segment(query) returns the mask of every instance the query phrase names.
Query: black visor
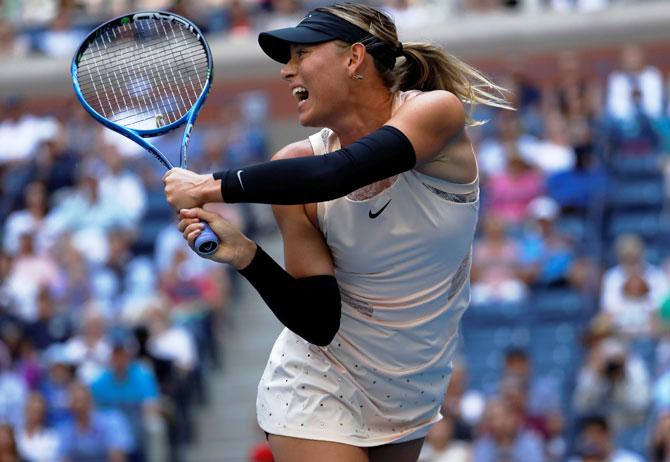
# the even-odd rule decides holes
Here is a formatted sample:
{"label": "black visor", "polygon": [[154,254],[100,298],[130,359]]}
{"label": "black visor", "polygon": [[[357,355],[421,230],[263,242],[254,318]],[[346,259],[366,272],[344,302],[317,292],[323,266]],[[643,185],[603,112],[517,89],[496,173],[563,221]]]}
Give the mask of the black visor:
{"label": "black visor", "polygon": [[[372,51],[370,44],[374,49],[385,48],[391,49],[391,47],[382,43],[368,32],[361,28],[335,15],[320,11],[312,11],[296,26],[261,33],[258,38],[259,44],[264,52],[272,59],[281,63],[287,63],[291,58],[290,48],[291,44],[315,44],[327,42],[333,40],[342,40],[348,43],[355,43],[360,42],[365,44],[371,54],[377,56],[378,53]],[[395,61],[395,53],[393,53],[393,61]]]}

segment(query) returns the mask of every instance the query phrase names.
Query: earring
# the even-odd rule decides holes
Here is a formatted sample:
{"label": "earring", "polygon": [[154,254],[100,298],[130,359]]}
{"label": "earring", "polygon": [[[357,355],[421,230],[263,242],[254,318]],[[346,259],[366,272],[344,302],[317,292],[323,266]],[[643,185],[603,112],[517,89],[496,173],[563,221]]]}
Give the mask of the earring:
{"label": "earring", "polygon": [[352,76],[352,78],[353,78],[357,80],[362,80],[363,78],[363,76],[361,74],[357,73]]}

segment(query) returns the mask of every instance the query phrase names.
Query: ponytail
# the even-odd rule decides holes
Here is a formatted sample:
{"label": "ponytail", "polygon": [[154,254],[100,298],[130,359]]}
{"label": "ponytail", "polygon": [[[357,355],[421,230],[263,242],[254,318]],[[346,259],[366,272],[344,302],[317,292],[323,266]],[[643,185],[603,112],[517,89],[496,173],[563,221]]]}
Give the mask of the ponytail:
{"label": "ponytail", "polygon": [[[476,69],[438,47],[428,43],[415,42],[399,43],[395,25],[388,15],[372,7],[358,3],[341,3],[315,10],[333,14],[369,32],[371,41],[361,41],[374,59],[375,66],[385,85],[393,91],[422,90],[422,91],[445,90],[455,94],[463,104],[469,105],[471,110],[477,103],[505,109],[513,109],[504,96],[505,89],[495,84]],[[480,125],[484,122],[476,121],[466,112],[466,124],[470,126]],[[399,58],[394,65],[394,56]]]}
{"label": "ponytail", "polygon": [[[495,84],[485,76],[481,72],[440,48],[428,43],[416,42],[403,43],[403,57],[396,65],[393,71],[395,84],[393,89],[402,91],[413,90],[429,91],[434,90],[445,90],[454,94],[465,104],[472,106],[480,104],[506,109],[512,109],[504,95],[505,89]],[[476,121],[466,112],[466,124],[470,126],[480,125],[484,122]]]}

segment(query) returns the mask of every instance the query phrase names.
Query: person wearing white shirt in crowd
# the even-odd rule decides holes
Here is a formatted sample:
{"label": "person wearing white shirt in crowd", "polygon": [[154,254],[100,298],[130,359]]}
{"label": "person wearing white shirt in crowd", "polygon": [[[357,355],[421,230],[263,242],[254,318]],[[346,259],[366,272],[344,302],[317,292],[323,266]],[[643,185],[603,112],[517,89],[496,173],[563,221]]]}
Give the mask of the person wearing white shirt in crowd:
{"label": "person wearing white shirt in crowd", "polygon": [[148,352],[153,356],[161,359],[170,360],[183,374],[187,374],[194,370],[198,359],[196,346],[193,338],[189,331],[182,327],[171,324],[169,314],[165,308],[159,304],[149,308],[146,314],[150,336],[147,345]]}
{"label": "person wearing white shirt in crowd", "polygon": [[[630,234],[619,236],[615,244],[618,260],[618,264],[605,272],[600,297],[602,310],[611,313],[615,319],[630,316],[644,316],[643,325],[646,319],[651,316],[650,310],[656,311],[663,297],[667,294],[669,287],[668,281],[662,269],[647,262],[644,257],[644,243],[640,237]],[[631,312],[635,307],[621,304],[621,299],[626,284],[631,276],[639,276],[647,287],[645,298],[648,300],[648,306],[644,309],[647,313],[639,313]],[[641,327],[639,322],[635,324]]]}
{"label": "person wearing white shirt in crowd", "polygon": [[659,69],[646,63],[644,54],[638,46],[628,45],[622,49],[621,58],[621,69],[613,72],[608,76],[606,101],[608,114],[616,120],[623,121],[631,119],[636,112],[634,94],[639,92],[641,98],[640,102],[642,111],[653,120],[661,117],[663,105],[663,78]]}
{"label": "person wearing white shirt in crowd", "polygon": [[15,255],[19,252],[20,235],[26,230],[32,230],[35,236],[36,240],[37,253],[42,253],[47,245],[44,229],[45,219],[47,212],[47,196],[45,185],[40,182],[32,182],[26,186],[24,193],[25,208],[13,212],[8,215],[4,225],[3,242],[3,250],[9,254]]}
{"label": "person wearing white shirt in crowd", "polygon": [[578,374],[573,399],[573,408],[581,415],[601,414],[607,417],[613,431],[617,432],[642,423],[651,402],[652,394],[649,372],[641,359],[628,351],[626,346],[621,340],[611,337],[599,342],[593,346]]}
{"label": "person wearing white shirt in crowd", "polygon": [[4,343],[0,342],[0,422],[7,422],[14,426],[18,425],[21,422],[24,404],[28,394],[28,386],[25,380],[18,374],[11,369],[12,364],[9,351]]}
{"label": "person wearing white shirt in crowd", "polygon": [[40,142],[54,137],[60,128],[57,121],[50,117],[39,117],[29,114],[25,109],[22,97],[14,95],[5,99],[4,106],[0,120],[0,165],[9,162],[25,161],[30,157]]}
{"label": "person wearing white shirt in crowd", "polygon": [[16,437],[18,449],[20,456],[27,461],[32,462],[55,462],[59,460],[60,456],[60,447],[61,443],[57,432],[46,425],[46,403],[43,396],[39,393],[31,393],[25,406],[24,424],[18,428]]}
{"label": "person wearing white shirt in crowd", "polygon": [[99,310],[94,304],[90,304],[87,308],[86,312],[83,317],[79,334],[73,337],[65,343],[64,353],[71,362],[78,365],[77,372],[79,379],[88,384],[95,380],[99,374],[103,371],[111,356],[111,344],[105,336],[106,328],[106,320]]}
{"label": "person wearing white shirt in crowd", "polygon": [[123,210],[130,221],[137,223],[146,209],[146,192],[141,180],[136,173],[127,168],[127,159],[123,157],[115,146],[107,144],[101,148],[101,155],[106,167],[100,179],[99,186],[101,197],[115,197],[117,202],[123,205]]}

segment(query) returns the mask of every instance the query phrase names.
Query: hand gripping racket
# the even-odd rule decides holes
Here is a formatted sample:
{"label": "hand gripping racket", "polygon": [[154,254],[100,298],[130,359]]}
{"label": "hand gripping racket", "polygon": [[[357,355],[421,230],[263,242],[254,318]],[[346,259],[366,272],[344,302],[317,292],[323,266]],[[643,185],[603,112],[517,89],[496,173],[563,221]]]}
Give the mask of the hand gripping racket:
{"label": "hand gripping racket", "polygon": [[[136,142],[150,153],[169,170],[174,165],[154,146],[144,139],[164,134],[186,123],[180,150],[180,167],[187,168],[187,151],[194,122],[208,94],[212,79],[212,61],[210,49],[203,35],[195,25],[185,18],[166,12],[141,12],[118,17],[103,24],[91,32],[79,47],[73,59],[71,71],[75,93],[82,105],[98,122]],[[207,223],[195,242],[196,252],[202,256],[214,254],[220,242]]]}

